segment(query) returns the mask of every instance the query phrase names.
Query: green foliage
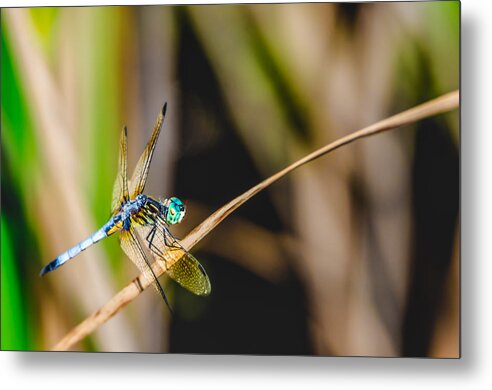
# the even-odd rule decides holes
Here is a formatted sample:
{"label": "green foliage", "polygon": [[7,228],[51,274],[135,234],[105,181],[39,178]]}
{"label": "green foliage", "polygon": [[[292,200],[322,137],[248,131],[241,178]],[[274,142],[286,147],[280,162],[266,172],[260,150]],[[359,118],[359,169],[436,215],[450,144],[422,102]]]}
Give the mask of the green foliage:
{"label": "green foliage", "polygon": [[27,350],[31,347],[28,329],[29,325],[25,311],[25,301],[22,295],[23,291],[19,273],[18,266],[14,252],[12,239],[9,227],[3,215],[1,221],[1,260],[1,294],[2,298],[1,311],[1,350]]}

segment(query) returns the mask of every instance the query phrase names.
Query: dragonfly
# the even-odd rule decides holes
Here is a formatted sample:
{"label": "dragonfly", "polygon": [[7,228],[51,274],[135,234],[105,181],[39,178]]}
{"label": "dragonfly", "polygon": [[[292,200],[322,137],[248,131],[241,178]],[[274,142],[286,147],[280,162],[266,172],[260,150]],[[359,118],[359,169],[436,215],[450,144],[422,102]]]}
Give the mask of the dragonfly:
{"label": "dragonfly", "polygon": [[105,238],[118,233],[121,248],[139,270],[148,284],[152,284],[172,312],[168,299],[152,267],[152,261],[159,261],[164,265],[167,275],[183,287],[197,295],[206,296],[211,293],[211,283],[205,270],[195,257],[186,250],[170,231],[168,227],[180,223],[184,218],[186,211],[184,203],[176,197],[157,199],[143,193],[156,144],[166,115],[167,103],[165,103],[155,122],[150,140],[138,161],[130,181],[127,177],[127,143],[128,133],[126,125],[122,130],[119,148],[118,173],[113,188],[110,220],[96,232],[58,256],[40,271],[41,276],[55,270],[94,244]]}

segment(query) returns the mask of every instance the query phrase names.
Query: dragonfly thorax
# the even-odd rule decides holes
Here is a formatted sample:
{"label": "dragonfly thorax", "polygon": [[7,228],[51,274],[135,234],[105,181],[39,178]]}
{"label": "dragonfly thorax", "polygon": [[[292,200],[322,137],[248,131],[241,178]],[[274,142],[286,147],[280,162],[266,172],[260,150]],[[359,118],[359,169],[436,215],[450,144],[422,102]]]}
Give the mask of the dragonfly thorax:
{"label": "dragonfly thorax", "polygon": [[137,206],[139,208],[143,206],[147,203],[148,198],[147,196],[143,194],[139,194],[135,199],[134,201]]}
{"label": "dragonfly thorax", "polygon": [[124,220],[139,212],[142,207],[144,206],[147,201],[147,196],[142,194],[140,194],[134,199],[127,202],[122,205],[121,210],[122,219]]}
{"label": "dragonfly thorax", "polygon": [[186,211],[185,206],[182,201],[175,197],[162,200],[157,200],[145,195],[139,194],[135,199],[128,201],[122,205],[119,214],[114,217],[123,223],[123,229],[127,230],[133,221],[139,225],[155,224],[156,218],[161,218],[167,225],[172,225],[180,223],[184,218]]}

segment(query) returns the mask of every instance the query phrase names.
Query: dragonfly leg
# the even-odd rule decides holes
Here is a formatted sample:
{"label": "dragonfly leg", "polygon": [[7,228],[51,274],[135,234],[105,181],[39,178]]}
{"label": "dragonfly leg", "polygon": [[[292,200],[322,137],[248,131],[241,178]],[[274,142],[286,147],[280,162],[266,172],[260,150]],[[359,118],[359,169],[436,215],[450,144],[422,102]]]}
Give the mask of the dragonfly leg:
{"label": "dragonfly leg", "polygon": [[152,252],[158,255],[160,259],[164,261],[167,268],[167,262],[163,252],[154,244],[154,240],[157,229],[157,225],[154,225],[152,229],[149,232],[146,237],[146,241],[148,242],[149,248]]}
{"label": "dragonfly leg", "polygon": [[181,247],[178,243],[177,239],[171,234],[168,232],[167,228],[163,226],[162,228],[163,230],[163,235],[166,246],[172,249],[181,249]]}
{"label": "dragonfly leg", "polygon": [[149,232],[146,237],[146,241],[147,241],[149,245],[149,249],[153,250],[158,252],[158,254],[162,254],[155,244],[153,244],[153,241],[155,237],[156,230],[156,226],[154,225],[152,229]]}
{"label": "dragonfly leg", "polygon": [[149,232],[146,237],[146,240],[150,245],[152,241],[155,235],[155,233],[156,229],[155,224],[152,229]]}

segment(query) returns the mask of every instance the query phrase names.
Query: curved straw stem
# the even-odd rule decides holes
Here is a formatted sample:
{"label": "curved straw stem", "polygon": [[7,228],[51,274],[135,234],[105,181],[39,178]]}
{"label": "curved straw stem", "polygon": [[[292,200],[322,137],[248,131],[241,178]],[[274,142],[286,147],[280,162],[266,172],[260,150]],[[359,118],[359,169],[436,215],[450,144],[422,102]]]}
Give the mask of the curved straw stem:
{"label": "curved straw stem", "polygon": [[[231,201],[216,211],[205,220],[184,238],[181,242],[184,247],[189,250],[201,240],[222,221],[235,210],[256,194],[289,173],[303,165],[320,157],[342,146],[363,138],[413,123],[419,120],[450,111],[459,107],[459,91],[456,90],[397,114],[341,138],[313,152],[266,179]],[[70,331],[61,341],[54,346],[53,350],[66,350],[90,334],[116,314],[125,306],[136,298],[149,284],[150,279],[140,275],[118,293],[103,306]],[[166,270],[156,261],[152,266],[157,276],[162,275]]]}

